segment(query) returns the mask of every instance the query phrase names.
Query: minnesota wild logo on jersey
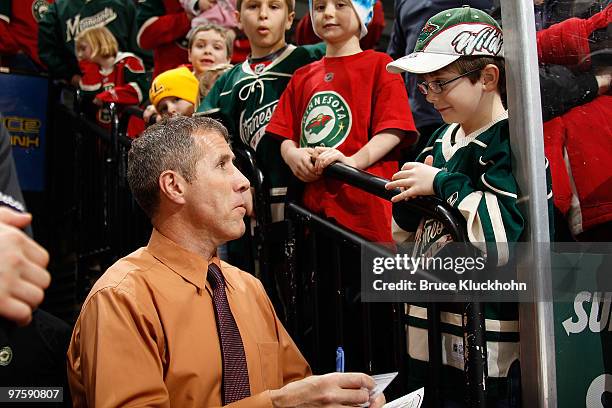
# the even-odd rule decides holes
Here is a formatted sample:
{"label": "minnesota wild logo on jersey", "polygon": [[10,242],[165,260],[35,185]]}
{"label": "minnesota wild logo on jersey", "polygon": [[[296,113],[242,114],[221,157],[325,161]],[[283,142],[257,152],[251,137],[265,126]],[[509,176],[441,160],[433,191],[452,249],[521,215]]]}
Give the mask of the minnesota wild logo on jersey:
{"label": "minnesota wild logo on jersey", "polygon": [[300,147],[310,147],[317,146],[336,147],[342,144],[348,135],[350,131],[352,123],[352,118],[350,108],[342,96],[335,92],[331,91],[322,91],[314,94],[310,100],[303,115],[300,143]]}
{"label": "minnesota wild logo on jersey", "polygon": [[32,4],[32,14],[34,18],[37,22],[40,22],[45,13],[48,11],[49,5],[48,1],[46,0],[35,0]]}

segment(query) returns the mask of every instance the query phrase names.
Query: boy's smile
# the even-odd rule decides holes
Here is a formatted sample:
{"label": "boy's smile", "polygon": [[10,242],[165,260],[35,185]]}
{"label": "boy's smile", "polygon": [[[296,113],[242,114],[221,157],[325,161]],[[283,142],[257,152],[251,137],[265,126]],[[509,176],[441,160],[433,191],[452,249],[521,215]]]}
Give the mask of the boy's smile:
{"label": "boy's smile", "polygon": [[196,75],[200,75],[208,68],[215,65],[229,62],[229,61],[225,39],[218,31],[210,29],[212,30],[201,31],[197,32],[191,48],[189,51],[189,60],[192,64]]}

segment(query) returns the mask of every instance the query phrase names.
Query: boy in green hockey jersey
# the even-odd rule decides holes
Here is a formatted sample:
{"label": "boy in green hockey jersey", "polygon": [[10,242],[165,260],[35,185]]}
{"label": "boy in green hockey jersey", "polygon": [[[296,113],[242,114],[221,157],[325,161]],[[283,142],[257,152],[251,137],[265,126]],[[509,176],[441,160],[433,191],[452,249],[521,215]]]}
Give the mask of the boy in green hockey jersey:
{"label": "boy in green hockey jersey", "polygon": [[[443,11],[428,20],[419,36],[413,53],[388,64],[389,72],[410,72],[420,76],[419,90],[441,115],[446,124],[435,132],[415,162],[406,163],[387,185],[388,190],[398,187],[403,191],[391,200],[396,202],[418,196],[435,195],[459,210],[466,219],[469,238],[473,244],[485,251],[490,265],[505,266],[509,257],[509,243],[518,241],[524,229],[524,219],[517,206],[518,186],[513,176],[507,112],[503,103],[505,95],[505,72],[502,31],[498,24],[484,12],[467,6]],[[488,355],[487,406],[515,406],[520,397],[517,387],[519,349],[518,326],[518,310],[515,303],[487,303],[485,307],[487,351]],[[442,331],[444,367],[441,382],[441,399],[463,406],[465,387],[463,375],[463,350],[461,304],[441,304],[440,319],[446,323]],[[416,214],[394,211],[394,239],[399,242],[415,241],[414,255],[434,256],[451,238],[439,222]],[[427,330],[427,310],[419,305],[410,304],[406,306],[408,349],[408,387],[422,386],[428,371]]]}
{"label": "boy in green hockey jersey", "polygon": [[237,0],[237,18],[239,25],[250,41],[251,53],[245,63],[235,66],[216,81],[213,87],[198,109],[198,114],[214,116],[225,124],[234,142],[239,140],[256,151],[256,159],[270,189],[273,222],[283,219],[283,205],[286,188],[291,173],[280,155],[280,141],[265,134],[265,129],[271,118],[280,98],[295,70],[322,57],[326,51],[323,45],[297,47],[285,43],[285,31],[290,29],[294,18],[294,0]]}
{"label": "boy in green hockey jersey", "polygon": [[[418,89],[441,115],[447,124],[436,131],[415,162],[406,163],[387,185],[388,189],[399,187],[404,191],[393,198],[393,202],[424,195],[436,195],[461,211],[465,218],[471,242],[485,250],[484,243],[493,243],[487,247],[487,258],[499,266],[506,264],[508,259],[508,242],[516,242],[523,231],[524,220],[517,206],[517,185],[512,172],[507,112],[502,101],[505,90],[505,73],[502,45],[502,31],[495,21],[485,13],[467,6],[441,12],[430,19],[422,30],[413,53],[388,64],[387,69],[392,72],[409,72],[418,74],[423,81],[418,84]],[[396,223],[404,230],[416,232],[412,238],[419,254],[432,255],[451,239],[434,219],[406,220],[399,214],[394,214]]]}

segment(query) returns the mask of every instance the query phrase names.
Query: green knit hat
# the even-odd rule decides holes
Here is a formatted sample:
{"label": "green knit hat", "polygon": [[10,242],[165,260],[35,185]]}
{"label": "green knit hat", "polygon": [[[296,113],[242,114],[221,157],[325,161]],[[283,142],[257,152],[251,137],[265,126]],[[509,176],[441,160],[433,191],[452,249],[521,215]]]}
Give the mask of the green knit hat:
{"label": "green knit hat", "polygon": [[503,57],[503,37],[501,28],[493,18],[483,11],[467,6],[439,12],[429,19],[423,28],[417,40],[414,52],[388,64],[387,71],[394,73],[399,73],[404,71],[419,74],[430,73],[443,68],[463,56],[496,56]]}

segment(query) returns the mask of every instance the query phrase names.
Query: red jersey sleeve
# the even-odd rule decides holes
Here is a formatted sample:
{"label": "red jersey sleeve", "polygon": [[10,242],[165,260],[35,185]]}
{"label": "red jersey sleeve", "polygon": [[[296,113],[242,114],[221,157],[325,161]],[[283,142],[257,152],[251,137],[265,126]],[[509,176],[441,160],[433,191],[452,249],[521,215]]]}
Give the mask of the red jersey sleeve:
{"label": "red jersey sleeve", "polygon": [[416,137],[416,128],[411,111],[405,86],[400,74],[392,74],[386,71],[386,64],[392,61],[391,56],[387,58],[381,58],[377,66],[377,76],[378,80],[374,91],[372,109],[372,135],[375,135],[387,129],[398,129],[413,133]]}
{"label": "red jersey sleeve", "polygon": [[300,132],[300,127],[301,119],[298,113],[299,102],[296,98],[296,81],[300,78],[294,74],[285,90],[282,94],[272,117],[266,128],[266,132],[282,139],[289,139],[293,140],[299,144]]}
{"label": "red jersey sleeve", "polygon": [[9,26],[10,22],[10,2],[6,2],[6,4],[0,6],[0,38],[2,39],[0,42],[0,54],[11,55],[16,54],[20,49],[12,34]]}
{"label": "red jersey sleeve", "polygon": [[143,89],[146,90],[148,88],[145,70],[143,63],[139,58],[131,56],[127,56],[118,64],[115,67],[122,70],[122,78],[123,83],[119,83],[111,90],[99,93],[96,98],[105,102],[115,102],[124,105],[136,105],[143,101]]}
{"label": "red jersey sleeve", "polygon": [[138,45],[145,49],[154,49],[164,44],[171,43],[185,36],[188,32],[190,28],[190,21],[185,12],[179,12],[156,17],[152,17],[143,24],[138,34]]}
{"label": "red jersey sleeve", "polygon": [[100,66],[92,61],[86,60],[82,60],[78,62],[82,75],[79,83],[79,87],[84,91],[89,92],[93,92],[99,90],[102,86],[102,76],[100,73]]}

